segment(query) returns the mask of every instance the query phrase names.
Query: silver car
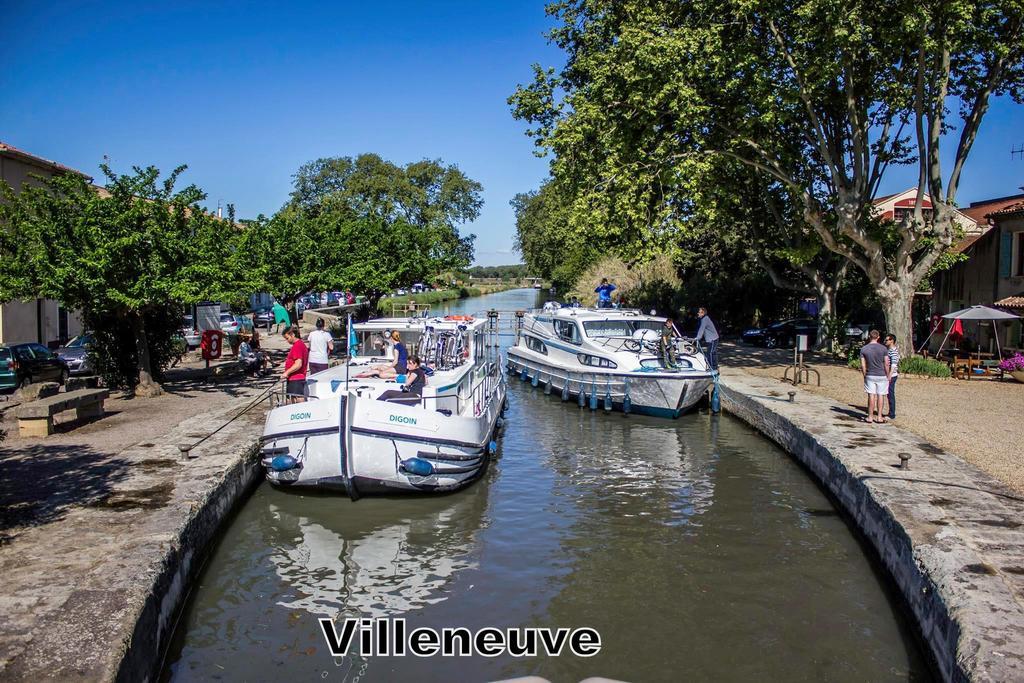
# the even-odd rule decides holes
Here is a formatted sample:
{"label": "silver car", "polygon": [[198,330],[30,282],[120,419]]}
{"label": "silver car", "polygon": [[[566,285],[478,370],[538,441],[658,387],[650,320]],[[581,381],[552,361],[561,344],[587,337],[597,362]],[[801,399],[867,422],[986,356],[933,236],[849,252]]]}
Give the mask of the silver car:
{"label": "silver car", "polygon": [[56,352],[59,358],[67,364],[71,376],[90,375],[95,373],[93,358],[89,348],[93,339],[87,334],[82,334],[75,337],[62,347],[58,348]]}

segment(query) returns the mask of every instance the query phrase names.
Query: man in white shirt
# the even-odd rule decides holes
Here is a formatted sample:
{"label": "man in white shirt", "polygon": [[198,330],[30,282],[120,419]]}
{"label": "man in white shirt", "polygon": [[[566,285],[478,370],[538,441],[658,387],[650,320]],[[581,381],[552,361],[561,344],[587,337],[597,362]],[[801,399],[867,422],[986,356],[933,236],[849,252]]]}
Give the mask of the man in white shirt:
{"label": "man in white shirt", "polygon": [[311,375],[327,369],[329,362],[329,355],[334,349],[333,339],[329,332],[324,331],[324,319],[318,318],[316,322],[316,329],[308,336],[309,352],[309,371]]}

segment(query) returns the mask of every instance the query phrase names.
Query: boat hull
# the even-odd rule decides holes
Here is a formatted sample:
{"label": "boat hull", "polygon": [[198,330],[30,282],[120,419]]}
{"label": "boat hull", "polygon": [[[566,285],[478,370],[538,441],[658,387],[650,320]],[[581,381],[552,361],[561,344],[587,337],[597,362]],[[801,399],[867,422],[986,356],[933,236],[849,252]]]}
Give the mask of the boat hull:
{"label": "boat hull", "polygon": [[668,418],[676,418],[703,399],[714,380],[712,372],[674,373],[638,372],[626,373],[610,371],[568,371],[522,350],[518,346],[507,350],[507,364],[510,375],[516,375],[532,381],[536,378],[538,386],[544,386],[550,381],[552,395],[566,395],[563,391],[568,383],[567,395],[578,401],[582,391],[586,406],[593,406],[592,396],[596,396],[596,408],[603,409],[609,398],[612,410],[623,411],[628,395],[630,412]]}
{"label": "boat hull", "polygon": [[[505,400],[505,384],[501,381],[488,401],[470,416],[452,416],[418,406],[408,406],[361,396],[356,392],[274,408],[268,416],[262,438],[262,459],[268,481],[277,486],[297,489],[310,488],[345,493],[354,498],[364,494],[440,493],[458,490],[470,484],[484,474],[496,447],[495,438]],[[405,463],[412,459],[428,462],[432,471],[425,475],[406,470]],[[298,466],[284,467],[289,461],[275,463],[275,458],[291,457]]]}

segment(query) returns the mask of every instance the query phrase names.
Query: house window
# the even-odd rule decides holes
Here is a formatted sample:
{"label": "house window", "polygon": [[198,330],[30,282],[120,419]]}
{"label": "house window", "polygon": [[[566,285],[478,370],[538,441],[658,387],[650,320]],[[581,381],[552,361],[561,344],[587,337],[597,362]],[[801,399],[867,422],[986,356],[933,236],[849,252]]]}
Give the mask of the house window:
{"label": "house window", "polygon": [[[903,223],[904,217],[909,216],[912,220],[913,216],[913,208],[894,208],[893,215],[893,221],[898,224]],[[931,223],[933,210],[929,208],[922,208],[922,214],[923,218],[926,223]]]}
{"label": "house window", "polygon": [[1014,276],[1024,276],[1024,232],[1018,232],[1013,234],[1016,241],[1016,245],[1014,250],[1016,262],[1015,260]]}

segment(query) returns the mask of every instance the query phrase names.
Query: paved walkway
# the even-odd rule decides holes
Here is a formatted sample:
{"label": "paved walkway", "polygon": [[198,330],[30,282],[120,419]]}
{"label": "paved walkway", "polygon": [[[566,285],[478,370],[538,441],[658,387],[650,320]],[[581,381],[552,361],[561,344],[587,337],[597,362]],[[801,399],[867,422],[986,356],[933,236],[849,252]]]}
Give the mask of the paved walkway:
{"label": "paved walkway", "polygon": [[[915,616],[944,678],[983,681],[1024,680],[1024,507],[1024,499],[1002,483],[959,458],[936,447],[916,435],[892,425],[869,425],[861,421],[863,412],[800,388],[793,403],[786,394],[793,388],[778,381],[727,368],[722,373],[723,408],[743,418],[792,453],[823,483],[877,551]],[[900,453],[910,454],[909,469],[900,469]]]}
{"label": "paved walkway", "polygon": [[[167,641],[174,612],[198,566],[197,550],[205,546],[232,505],[259,474],[254,447],[264,420],[266,401],[194,449],[195,459],[183,459],[177,445],[193,443],[217,429],[274,381],[270,379],[196,388],[174,406],[186,405],[189,416],[161,434],[153,425],[161,421],[135,420],[127,433],[113,421],[92,423],[90,433],[72,431],[38,443],[14,439],[0,446],[0,577],[0,680],[113,680],[119,672],[130,680],[140,680],[157,666],[152,654]],[[134,443],[125,447],[121,440],[134,437]]]}

